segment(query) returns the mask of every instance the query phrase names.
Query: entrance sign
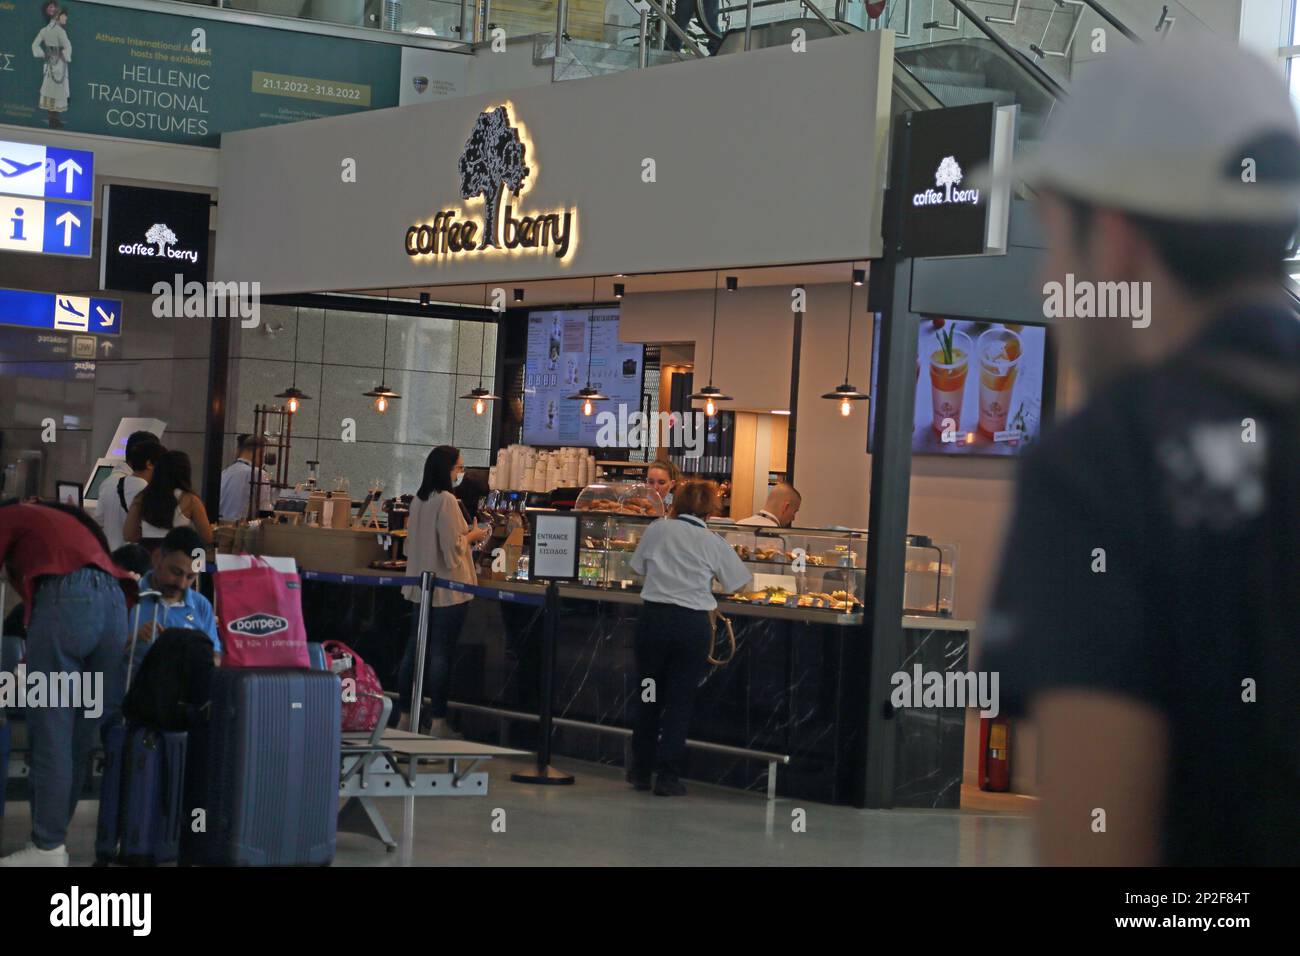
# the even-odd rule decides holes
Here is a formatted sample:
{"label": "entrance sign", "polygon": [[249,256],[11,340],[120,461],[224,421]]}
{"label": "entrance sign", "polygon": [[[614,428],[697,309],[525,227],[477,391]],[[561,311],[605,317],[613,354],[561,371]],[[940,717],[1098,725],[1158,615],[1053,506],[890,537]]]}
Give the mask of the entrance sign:
{"label": "entrance sign", "polygon": [[0,325],[7,325],[70,332],[86,332],[104,335],[120,335],[122,328],[122,301],[114,299],[5,289],[0,289]]}
{"label": "entrance sign", "polygon": [[533,522],[529,571],[531,580],[576,580],[578,571],[579,533],[579,516],[574,513],[546,513],[536,512],[531,515]]}

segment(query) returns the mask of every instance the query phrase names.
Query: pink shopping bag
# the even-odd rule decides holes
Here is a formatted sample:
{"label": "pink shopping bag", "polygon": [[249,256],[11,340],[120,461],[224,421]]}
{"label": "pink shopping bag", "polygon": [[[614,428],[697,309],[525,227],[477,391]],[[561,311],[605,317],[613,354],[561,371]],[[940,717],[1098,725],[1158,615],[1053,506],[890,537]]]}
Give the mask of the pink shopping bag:
{"label": "pink shopping bag", "polygon": [[309,667],[306,633],[301,610],[301,581],[297,574],[278,571],[261,558],[253,557],[251,566],[243,569],[219,571],[215,576],[220,638],[223,645],[222,667]]}

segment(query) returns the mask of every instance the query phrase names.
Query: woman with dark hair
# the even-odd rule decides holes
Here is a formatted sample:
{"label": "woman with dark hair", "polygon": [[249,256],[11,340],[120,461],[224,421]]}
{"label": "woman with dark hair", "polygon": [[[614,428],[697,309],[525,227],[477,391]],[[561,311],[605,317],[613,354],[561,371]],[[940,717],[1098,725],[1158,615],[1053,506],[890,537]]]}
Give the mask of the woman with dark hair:
{"label": "woman with dark hair", "polygon": [[114,565],[101,530],[87,514],[72,506],[11,501],[0,505],[0,567],[23,601],[27,638],[27,685],[33,687],[33,677],[42,678],[47,689],[70,686],[59,675],[80,675],[80,700],[56,698],[26,710],[31,750],[32,832],[27,848],[0,860],[0,866],[68,866],[65,836],[82,787],[97,731],[114,723],[122,699],[124,676],[123,656],[128,632],[127,607],[138,593],[132,576]]}
{"label": "woman with dark hair", "polygon": [[204,504],[192,489],[190,459],[186,453],[179,451],[168,451],[159,456],[155,463],[152,478],[144,490],[139,493],[131,505],[123,531],[125,541],[141,543],[153,550],[172,528],[192,526],[207,545],[211,543],[213,535]]}
{"label": "woman with dark hair", "polygon": [[[489,536],[489,528],[469,527],[453,490],[459,484],[465,469],[459,449],[447,445],[435,447],[426,458],[422,484],[411,503],[406,544],[407,574],[413,576],[429,571],[436,577],[473,585],[478,583],[471,549]],[[466,616],[471,595],[444,588],[435,588],[430,597],[423,690],[433,701],[421,721],[436,738],[455,735],[446,721],[451,658]],[[411,630],[399,675],[402,717],[398,727],[409,730],[415,658],[419,629],[421,591],[417,585],[403,588],[404,597],[413,604]]]}

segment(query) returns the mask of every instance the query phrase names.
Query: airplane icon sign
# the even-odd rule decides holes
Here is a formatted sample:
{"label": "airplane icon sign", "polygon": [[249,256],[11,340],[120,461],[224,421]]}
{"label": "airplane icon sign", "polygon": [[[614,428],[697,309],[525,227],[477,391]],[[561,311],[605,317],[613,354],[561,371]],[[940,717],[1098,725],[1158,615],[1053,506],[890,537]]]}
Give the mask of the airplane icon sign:
{"label": "airplane icon sign", "polygon": [[43,293],[0,288],[0,324],[39,329],[76,332],[92,332],[98,335],[114,336],[122,333],[123,304],[121,300],[59,293]]}
{"label": "airplane icon sign", "polygon": [[69,149],[39,144],[0,141],[0,193],[41,199],[88,203],[93,201],[94,179],[94,155],[90,151]]}

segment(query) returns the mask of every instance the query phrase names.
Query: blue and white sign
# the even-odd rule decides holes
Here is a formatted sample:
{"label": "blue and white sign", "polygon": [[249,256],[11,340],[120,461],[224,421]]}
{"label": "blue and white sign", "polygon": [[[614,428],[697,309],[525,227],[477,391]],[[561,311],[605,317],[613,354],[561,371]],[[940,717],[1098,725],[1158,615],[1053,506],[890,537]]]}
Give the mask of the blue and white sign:
{"label": "blue and white sign", "polygon": [[94,173],[94,154],[88,151],[33,144],[0,141],[0,193],[27,197],[89,203],[93,201]]}
{"label": "blue and white sign", "polygon": [[0,250],[83,257],[90,257],[92,253],[93,206],[49,201],[38,199],[0,196]]}
{"label": "blue and white sign", "polygon": [[104,335],[117,335],[121,333],[123,309],[121,300],[52,293],[0,289],[0,325],[5,325],[70,332],[86,332]]}

